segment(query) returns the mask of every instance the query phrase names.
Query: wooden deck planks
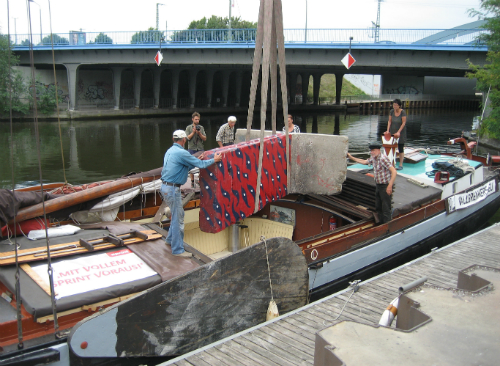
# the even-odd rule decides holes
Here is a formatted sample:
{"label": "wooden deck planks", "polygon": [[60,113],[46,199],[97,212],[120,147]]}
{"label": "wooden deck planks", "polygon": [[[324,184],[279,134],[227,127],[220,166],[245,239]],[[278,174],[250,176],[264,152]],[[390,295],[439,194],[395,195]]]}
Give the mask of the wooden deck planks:
{"label": "wooden deck planks", "polygon": [[248,361],[243,362],[239,361],[227,354],[221,351],[215,347],[205,349],[205,353],[207,353],[211,355],[220,361],[220,364],[233,366],[234,365],[251,365],[251,362],[248,358]]}
{"label": "wooden deck planks", "polygon": [[252,365],[259,364],[260,366],[260,363],[256,363],[256,361],[249,357],[241,353],[236,351],[227,344],[225,343],[212,348],[216,349],[216,350],[225,354],[232,359],[236,360],[238,362],[234,364],[240,363],[242,365],[246,365],[250,366]]}
{"label": "wooden deck planks", "polygon": [[175,365],[184,366],[227,365],[312,365],[314,360],[315,333],[333,323],[347,320],[377,324],[381,315],[389,303],[399,295],[398,288],[424,276],[428,278],[426,284],[446,288],[456,288],[458,272],[474,264],[495,267],[499,267],[500,259],[500,225],[495,225],[489,229],[385,274],[361,284],[359,290],[350,297],[351,291],[343,291],[290,314],[271,323],[265,324],[248,332],[187,357],[185,361],[181,360],[175,361]]}
{"label": "wooden deck planks", "polygon": [[284,337],[279,334],[270,334],[266,332],[265,333],[262,329],[258,329],[253,332],[255,336],[259,337],[276,346],[292,354],[301,359],[308,360],[313,353],[309,348],[303,348],[301,343],[296,342],[292,339]]}
{"label": "wooden deck planks", "polygon": [[307,353],[311,348],[314,349],[314,341],[308,338],[291,331],[280,325],[280,322],[268,324],[270,326],[260,328],[261,331],[266,333],[270,335],[273,335],[287,342],[292,345],[301,349]]}
{"label": "wooden deck planks", "polygon": [[310,356],[301,352],[296,352],[292,347],[281,344],[272,339],[272,337],[265,337],[266,339],[260,337],[254,332],[252,332],[241,336],[246,340],[267,351],[273,354],[277,357],[286,361],[290,364],[296,365],[300,366],[308,364],[308,360],[310,360]]}

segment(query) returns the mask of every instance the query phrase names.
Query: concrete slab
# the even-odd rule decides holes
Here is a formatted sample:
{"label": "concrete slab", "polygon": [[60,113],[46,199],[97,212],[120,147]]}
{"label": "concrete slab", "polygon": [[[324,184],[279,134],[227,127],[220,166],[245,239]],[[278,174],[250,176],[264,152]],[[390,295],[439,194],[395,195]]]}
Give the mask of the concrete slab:
{"label": "concrete slab", "polygon": [[291,181],[289,185],[289,193],[310,193],[331,195],[341,192],[343,183],[346,177],[347,165],[346,156],[348,148],[348,138],[346,136],[301,133],[299,134],[292,134],[291,165]]}
{"label": "concrete slab", "polygon": [[[235,138],[234,143],[236,144],[245,141],[247,129],[237,129],[235,134]],[[255,139],[259,139],[260,137],[260,130],[254,129],[253,128],[250,132],[250,140]],[[271,130],[265,130],[264,133],[264,137],[269,136],[273,133],[272,132]],[[281,133],[281,130],[277,131]]]}
{"label": "concrete slab", "polygon": [[493,283],[493,290],[474,295],[462,291],[442,290],[425,287],[419,292],[412,292],[406,295],[421,304],[420,310],[431,317],[432,321],[410,333],[393,329],[345,321],[323,330],[318,333],[330,344],[334,354],[346,365],[387,365],[391,364],[420,365],[497,365],[500,358],[500,333],[497,328],[500,323],[500,313],[497,308],[500,301],[500,272],[477,270],[473,273]]}

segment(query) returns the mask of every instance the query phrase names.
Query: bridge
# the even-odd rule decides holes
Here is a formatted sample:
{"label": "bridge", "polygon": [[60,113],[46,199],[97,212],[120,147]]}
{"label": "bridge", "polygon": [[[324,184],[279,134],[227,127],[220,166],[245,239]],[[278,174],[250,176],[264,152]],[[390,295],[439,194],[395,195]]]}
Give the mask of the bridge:
{"label": "bridge", "polygon": [[[30,65],[30,42],[32,46],[34,62],[40,83],[47,86],[54,82],[52,67],[53,61],[52,48],[56,65],[58,86],[68,101],[69,109],[81,109],[90,106],[119,109],[131,108],[238,107],[248,103],[252,62],[256,29],[218,30],[147,31],[131,32],[75,32],[54,34],[52,44],[50,35],[34,35],[31,39],[25,35],[10,35],[14,44],[13,51],[20,56],[20,65],[25,68]],[[475,81],[462,80],[468,68],[467,60],[482,66],[486,60],[487,46],[475,43],[478,35],[486,31],[480,28],[482,20],[450,29],[378,29],[376,41],[373,30],[361,29],[284,29],[287,70],[287,86],[291,104],[306,102],[305,98],[294,98],[301,95],[305,96],[312,76],[314,95],[313,104],[318,104],[321,75],[335,73],[338,103],[344,74],[382,75],[381,92],[397,89],[401,85],[411,85],[416,93],[425,93],[425,77],[440,77],[445,89],[455,84],[449,82],[458,76],[470,94],[474,94]],[[347,71],[341,60],[349,50],[356,60],[355,65]],[[163,62],[158,68],[153,58],[160,49],[163,55]],[[41,84],[36,93],[44,93]]]}

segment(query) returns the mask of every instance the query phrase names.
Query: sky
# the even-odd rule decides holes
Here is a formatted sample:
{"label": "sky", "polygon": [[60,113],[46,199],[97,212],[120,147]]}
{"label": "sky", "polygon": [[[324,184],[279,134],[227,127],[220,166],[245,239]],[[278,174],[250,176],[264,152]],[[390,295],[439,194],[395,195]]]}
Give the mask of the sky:
{"label": "sky", "polygon": [[[89,32],[136,31],[156,27],[156,2],[163,1],[163,5],[159,7],[159,29],[177,30],[186,29],[191,21],[214,15],[224,17],[229,15],[230,0],[187,0],[181,1],[163,0],[120,1],[114,0],[50,0],[53,33],[67,33],[71,30],[81,30]],[[355,28],[368,29],[377,18],[378,0],[283,0],[284,29],[296,28],[305,29],[307,6],[307,29]],[[442,29],[451,28],[477,20],[468,16],[468,9],[474,8],[479,9],[480,0],[383,0],[380,4],[380,28],[405,29]],[[10,13],[10,34],[28,34],[27,7],[28,0],[0,0],[0,32],[4,34],[8,33],[7,14],[7,5]],[[47,35],[50,31],[49,0],[36,0],[31,5],[33,32],[39,34],[41,17],[42,32]],[[260,0],[232,0],[231,15],[250,21],[257,22]]]}

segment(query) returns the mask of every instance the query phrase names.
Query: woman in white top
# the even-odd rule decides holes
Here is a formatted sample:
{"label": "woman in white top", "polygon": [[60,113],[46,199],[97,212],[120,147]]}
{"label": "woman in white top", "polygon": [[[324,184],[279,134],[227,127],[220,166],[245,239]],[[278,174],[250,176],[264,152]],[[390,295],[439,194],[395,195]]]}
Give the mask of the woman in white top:
{"label": "woman in white top", "polygon": [[[289,114],[288,117],[288,128],[289,134],[294,133],[300,133],[300,128],[299,126],[294,124],[293,121],[293,116]],[[284,126],[282,130],[283,133],[285,133],[285,130],[286,126]]]}

